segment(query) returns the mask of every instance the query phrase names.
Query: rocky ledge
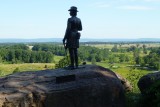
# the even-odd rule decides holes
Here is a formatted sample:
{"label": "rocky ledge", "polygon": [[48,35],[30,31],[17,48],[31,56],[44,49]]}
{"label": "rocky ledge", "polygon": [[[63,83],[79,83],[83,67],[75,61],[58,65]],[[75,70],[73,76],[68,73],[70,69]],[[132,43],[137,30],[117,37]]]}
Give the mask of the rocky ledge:
{"label": "rocky ledge", "polygon": [[47,70],[32,72],[25,72],[17,73],[0,78],[0,107],[124,107],[125,105],[125,101],[124,90],[122,85],[120,81],[115,74],[115,73],[108,69],[99,66],[93,65],[85,65],[85,67],[79,69],[71,70],[59,69],[51,70]]}

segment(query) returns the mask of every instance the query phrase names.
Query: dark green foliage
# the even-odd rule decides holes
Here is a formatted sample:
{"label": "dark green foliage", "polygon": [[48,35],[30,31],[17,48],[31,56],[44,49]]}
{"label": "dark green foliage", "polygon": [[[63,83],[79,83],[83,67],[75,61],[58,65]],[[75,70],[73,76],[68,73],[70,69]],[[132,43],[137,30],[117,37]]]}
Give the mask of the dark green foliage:
{"label": "dark green foliage", "polygon": [[145,93],[142,97],[142,101],[143,107],[160,107],[160,80],[159,80],[153,84],[147,91],[146,89],[146,95]]}
{"label": "dark green foliage", "polygon": [[14,73],[20,72],[20,69],[18,67],[16,68],[15,69],[13,72]]}
{"label": "dark green foliage", "polygon": [[[55,66],[56,70],[57,68],[61,68],[68,67],[70,64],[70,60],[69,55],[66,55],[65,57],[58,62]],[[79,57],[78,59],[78,64],[82,63],[81,62],[81,59]]]}
{"label": "dark green foliage", "polygon": [[149,67],[153,69],[160,70],[160,48],[155,48],[151,49],[150,53],[148,53],[150,54],[144,57],[144,61],[148,66]]}
{"label": "dark green foliage", "polygon": [[0,71],[0,76],[1,76],[5,75],[3,71],[1,69]]}
{"label": "dark green foliage", "polygon": [[44,44],[40,43],[42,44],[35,44],[32,49],[34,51],[40,51],[51,52],[53,54],[60,56],[64,56],[65,54],[64,47],[62,46],[57,45],[53,44]]}
{"label": "dark green foliage", "polygon": [[48,51],[33,51],[29,50],[28,46],[20,44],[15,44],[17,45],[9,45],[2,47],[0,47],[0,62],[18,63],[50,63],[54,61],[53,58],[54,56],[52,52]]}
{"label": "dark green foliage", "polygon": [[128,52],[132,51],[132,52],[136,50],[136,47],[134,46],[132,46],[128,48],[127,49]]}
{"label": "dark green foliage", "polygon": [[135,92],[139,92],[139,89],[137,85],[138,80],[144,75],[140,70],[132,69],[130,69],[130,71],[127,75],[126,80],[127,78],[128,82],[129,80],[132,86],[133,87],[134,87],[132,91]]}
{"label": "dark green foliage", "polygon": [[96,64],[96,61],[94,53],[91,57],[91,62],[92,64]]}
{"label": "dark green foliage", "polygon": [[[126,94],[126,107],[142,107],[141,97],[140,93],[128,92]],[[147,107],[147,106],[146,105],[146,107]]]}
{"label": "dark green foliage", "polygon": [[49,67],[46,65],[43,67],[47,69]]}
{"label": "dark green foliage", "polygon": [[113,45],[115,46],[110,50],[113,52],[118,52],[118,48],[117,45]]}
{"label": "dark green foliage", "polygon": [[1,44],[0,47],[0,49],[15,49],[15,50],[19,49],[24,50],[28,50],[29,48],[27,45],[23,44]]}
{"label": "dark green foliage", "polygon": [[85,46],[81,46],[79,49],[79,56],[82,61],[90,61],[90,63],[93,59],[97,61],[95,62],[98,62],[108,59],[108,56],[112,53],[108,51],[110,50],[106,49],[100,49],[95,47]]}
{"label": "dark green foliage", "polygon": [[128,62],[129,60],[129,56],[125,54],[120,54],[119,57],[119,61],[122,62]]}
{"label": "dark green foliage", "polygon": [[70,65],[70,62],[68,54],[67,56],[66,56],[58,62],[55,66],[56,70],[58,68],[63,68]]}

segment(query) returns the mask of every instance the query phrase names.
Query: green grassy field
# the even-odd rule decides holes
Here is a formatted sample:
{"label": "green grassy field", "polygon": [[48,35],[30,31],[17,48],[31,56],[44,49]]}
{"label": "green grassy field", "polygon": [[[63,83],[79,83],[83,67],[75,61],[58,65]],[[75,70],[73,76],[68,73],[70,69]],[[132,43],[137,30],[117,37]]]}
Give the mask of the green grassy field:
{"label": "green grassy field", "polygon": [[54,59],[55,63],[58,63],[59,60],[63,58],[63,56],[54,56]]}
{"label": "green grassy field", "polygon": [[57,64],[59,60],[63,58],[63,56],[55,56],[54,59],[55,63],[26,63],[16,64],[2,64],[1,62],[0,67],[0,76],[4,76],[10,74],[12,74],[15,69],[17,69],[20,71],[18,72],[31,71],[35,71],[49,69],[55,69],[55,64],[56,62]]}
{"label": "green grassy field", "polygon": [[[123,48],[127,48],[132,46],[136,46],[137,48],[137,44],[138,44],[138,47],[143,47],[143,45],[146,45],[146,47],[159,47],[160,45],[160,43],[142,43],[144,44],[141,43],[130,43],[126,44],[128,43],[122,44],[121,43],[116,45],[118,46],[116,47],[121,48],[119,47]],[[116,44],[92,44],[94,45],[90,44],[89,46],[91,46],[99,48],[106,48],[110,49],[114,47],[113,46]]]}
{"label": "green grassy field", "polygon": [[54,63],[24,63],[22,64],[0,64],[0,75],[2,76],[10,74],[12,74],[15,69],[18,68],[20,72],[29,71],[35,71],[49,69],[54,69],[55,65]]}

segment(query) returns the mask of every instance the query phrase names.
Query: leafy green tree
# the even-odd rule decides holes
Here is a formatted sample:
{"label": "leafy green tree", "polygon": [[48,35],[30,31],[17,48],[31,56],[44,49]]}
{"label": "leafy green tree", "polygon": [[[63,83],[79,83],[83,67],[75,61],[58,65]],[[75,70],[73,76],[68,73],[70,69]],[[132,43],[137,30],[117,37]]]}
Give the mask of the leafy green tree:
{"label": "leafy green tree", "polygon": [[0,57],[0,63],[4,62],[3,61],[1,54]]}
{"label": "leafy green tree", "polygon": [[47,55],[46,59],[46,63],[50,63],[55,61],[53,60],[54,58],[53,54],[51,52],[47,52],[46,55]]}
{"label": "leafy green tree", "polygon": [[113,45],[115,46],[110,50],[113,52],[118,52],[118,46],[117,45]]}
{"label": "leafy green tree", "polygon": [[136,50],[136,47],[135,46],[131,46],[128,48],[127,49],[128,52],[132,51],[132,52]]}
{"label": "leafy green tree", "polygon": [[96,64],[96,60],[95,56],[97,55],[93,54],[91,56],[91,62],[92,64]]}
{"label": "leafy green tree", "polygon": [[22,51],[22,58],[23,62],[28,63],[30,62],[31,51]]}
{"label": "leafy green tree", "polygon": [[15,59],[15,51],[14,50],[10,50],[8,54],[8,61],[11,61]]}
{"label": "leafy green tree", "polygon": [[126,60],[125,54],[120,54],[119,59],[120,62],[125,62]]}
{"label": "leafy green tree", "polygon": [[17,49],[16,51],[15,49],[15,56],[17,60],[22,61],[22,50],[21,49]]}
{"label": "leafy green tree", "polygon": [[36,63],[37,62],[36,55],[37,52],[33,51],[31,52],[30,63]]}
{"label": "leafy green tree", "polygon": [[138,48],[133,51],[133,56],[136,63],[136,64],[140,64],[140,50]]}
{"label": "leafy green tree", "polygon": [[103,57],[101,53],[95,55],[96,62],[98,62],[102,61],[103,58],[101,57]]}

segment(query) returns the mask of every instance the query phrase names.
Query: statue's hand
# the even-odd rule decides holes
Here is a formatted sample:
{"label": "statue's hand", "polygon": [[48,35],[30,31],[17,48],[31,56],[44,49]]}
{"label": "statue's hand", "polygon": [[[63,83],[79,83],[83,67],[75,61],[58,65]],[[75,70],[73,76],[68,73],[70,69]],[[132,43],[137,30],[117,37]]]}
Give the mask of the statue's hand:
{"label": "statue's hand", "polygon": [[65,44],[65,39],[63,39],[63,44]]}

